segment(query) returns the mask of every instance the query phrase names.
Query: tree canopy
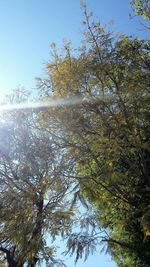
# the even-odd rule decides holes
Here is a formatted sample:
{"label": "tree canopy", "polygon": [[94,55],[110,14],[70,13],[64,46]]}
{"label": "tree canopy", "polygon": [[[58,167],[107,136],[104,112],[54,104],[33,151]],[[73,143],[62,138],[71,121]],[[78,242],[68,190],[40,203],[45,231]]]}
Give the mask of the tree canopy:
{"label": "tree canopy", "polygon": [[[47,65],[47,79],[38,79],[38,100],[43,102],[43,108],[15,108],[11,110],[1,112],[0,121],[0,186],[0,259],[3,265],[11,267],[35,267],[41,261],[45,260],[48,266],[65,266],[64,262],[55,258],[56,246],[51,242],[58,236],[67,237],[67,253],[76,253],[76,261],[84,256],[86,260],[89,253],[93,253],[96,246],[100,246],[109,252],[119,267],[148,267],[150,260],[150,158],[149,139],[150,135],[149,108],[149,69],[150,65],[149,50],[150,41],[124,35],[115,35],[104,27],[97,21],[93,21],[93,16],[87,12],[86,7],[83,3],[84,21],[84,29],[82,46],[77,49],[72,49],[71,44],[66,42],[63,48],[63,52],[59,53],[54,43],[51,48],[51,59]],[[29,101],[26,92],[17,91],[8,100],[13,103],[21,103]],[[80,217],[78,212],[79,200],[85,208],[86,212]],[[77,221],[80,225],[79,232],[73,230]],[[47,241],[48,235],[52,239],[49,245]],[[48,105],[53,102],[54,106]]]}
{"label": "tree canopy", "polygon": [[133,8],[134,13],[137,15],[143,16],[145,19],[150,20],[150,1],[148,0],[131,0],[131,4]]}
{"label": "tree canopy", "polygon": [[[32,110],[25,110],[13,110],[2,114],[5,119],[1,120],[0,137],[1,135],[0,152],[0,182],[1,186],[0,193],[0,207],[1,211],[0,216],[0,247],[2,262],[5,257],[8,267],[18,267],[27,266],[32,267],[44,259],[51,266],[65,266],[64,262],[55,259],[56,247],[47,245],[47,234],[52,239],[59,235],[64,235],[70,231],[72,213],[67,197],[67,193],[69,189],[69,184],[63,175],[64,169],[61,168],[62,160],[53,141],[52,137],[45,132],[39,130],[37,118],[37,113]],[[20,103],[24,96],[19,92]],[[16,101],[15,93],[14,97]]]}
{"label": "tree canopy", "polygon": [[[84,34],[84,45],[74,52],[68,43],[64,45],[64,54],[58,55],[55,44],[53,47],[52,58],[47,67],[49,88],[53,88],[51,93],[44,84],[41,90],[46,98],[56,97],[62,97],[70,101],[70,105],[62,106],[51,111],[44,117],[47,122],[47,127],[53,117],[59,131],[55,136],[56,142],[60,142],[61,146],[66,147],[66,151],[75,162],[75,176],[82,195],[95,206],[95,215],[100,228],[104,228],[107,232],[107,236],[100,238],[101,242],[107,243],[107,249],[119,266],[149,266],[150,256],[149,252],[150,246],[150,226],[149,222],[150,210],[150,179],[149,122],[149,41],[125,36],[114,36],[110,31],[106,31],[98,22],[90,22],[92,14],[88,14],[84,5],[84,10],[86,30]],[[79,235],[75,237],[76,242],[72,240],[69,244],[69,249],[74,251],[76,245],[78,253],[77,258],[89,242]]]}

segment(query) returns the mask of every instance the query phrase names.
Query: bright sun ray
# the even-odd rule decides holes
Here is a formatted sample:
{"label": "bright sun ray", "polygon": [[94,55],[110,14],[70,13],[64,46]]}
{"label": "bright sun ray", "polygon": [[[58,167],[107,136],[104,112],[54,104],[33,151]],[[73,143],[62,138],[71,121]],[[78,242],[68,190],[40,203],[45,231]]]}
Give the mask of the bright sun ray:
{"label": "bright sun ray", "polygon": [[0,113],[7,111],[17,110],[40,109],[46,108],[50,107],[67,106],[72,106],[79,105],[85,103],[93,103],[102,100],[102,101],[111,98],[112,100],[112,96],[94,96],[92,97],[80,97],[64,98],[60,98],[52,99],[48,101],[31,102],[27,102],[16,104],[1,104],[0,109]]}
{"label": "bright sun ray", "polygon": [[55,99],[45,102],[31,102],[15,104],[2,104],[0,107],[0,112],[15,110],[28,109],[39,109],[51,107],[64,106],[74,105],[81,104],[83,101],[84,100],[78,97],[74,97],[72,98],[61,98]]}

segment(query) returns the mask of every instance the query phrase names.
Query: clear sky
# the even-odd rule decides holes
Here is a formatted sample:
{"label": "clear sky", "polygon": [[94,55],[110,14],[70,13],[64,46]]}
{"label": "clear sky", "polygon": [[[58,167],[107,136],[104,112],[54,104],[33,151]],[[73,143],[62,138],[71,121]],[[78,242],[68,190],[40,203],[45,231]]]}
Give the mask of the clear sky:
{"label": "clear sky", "polygon": [[[80,0],[0,0],[0,35],[1,39],[0,44],[0,95],[5,92],[8,92],[20,85],[30,90],[35,87],[35,82],[34,77],[44,76],[44,64],[48,61],[50,56],[49,53],[50,43],[55,42],[60,47],[64,38],[72,42],[74,46],[78,46],[80,42],[82,28],[80,23],[82,19],[82,13],[80,9]],[[129,3],[129,0],[87,0],[87,3],[89,10],[93,11],[100,19],[102,23],[107,24],[107,21],[114,20],[114,25],[112,27],[115,32],[121,32],[130,35],[136,35],[142,38],[146,37],[148,33],[142,29],[142,26],[139,22],[139,18],[130,19],[129,14],[131,11]],[[101,255],[98,253],[93,256],[89,257],[88,261],[84,263],[80,261],[77,265],[77,267],[104,267],[114,267],[115,265],[108,256]],[[68,260],[68,266],[70,267],[74,266],[73,261]]]}
{"label": "clear sky", "polygon": [[[49,51],[50,43],[54,42],[60,46],[64,38],[72,41],[75,46],[78,46],[80,41],[82,28],[80,23],[82,18],[82,13],[80,9],[80,0],[0,0],[0,64],[0,93],[16,88],[19,84],[28,89],[35,87],[35,77],[43,75],[44,63],[49,60]],[[129,0],[87,0],[88,7],[101,19],[102,23],[106,23],[112,19],[114,23],[113,27],[114,31],[126,33],[130,35],[137,35],[141,37],[147,34],[145,31],[141,31],[142,27],[139,22],[139,18],[129,19],[130,6],[129,5]]]}

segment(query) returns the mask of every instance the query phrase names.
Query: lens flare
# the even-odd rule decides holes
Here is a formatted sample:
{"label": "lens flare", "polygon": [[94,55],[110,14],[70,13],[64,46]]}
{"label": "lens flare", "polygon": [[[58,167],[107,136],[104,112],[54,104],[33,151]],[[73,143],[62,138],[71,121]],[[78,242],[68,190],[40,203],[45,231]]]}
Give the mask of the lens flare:
{"label": "lens flare", "polygon": [[72,98],[59,98],[50,100],[46,102],[41,101],[39,102],[28,102],[16,104],[2,104],[0,107],[0,112],[16,110],[29,109],[41,109],[50,107],[65,106],[81,104],[83,101],[84,100],[78,97],[74,97]]}
{"label": "lens flare", "polygon": [[101,96],[79,97],[73,96],[75,97],[67,98],[52,98],[51,100],[47,101],[30,102],[26,102],[17,104],[1,104],[0,109],[0,113],[3,112],[11,111],[16,110],[21,110],[38,109],[40,110],[45,109],[50,107],[69,106],[74,106],[82,104],[91,103],[97,103],[100,101],[105,101],[111,98],[112,100],[112,96]]}

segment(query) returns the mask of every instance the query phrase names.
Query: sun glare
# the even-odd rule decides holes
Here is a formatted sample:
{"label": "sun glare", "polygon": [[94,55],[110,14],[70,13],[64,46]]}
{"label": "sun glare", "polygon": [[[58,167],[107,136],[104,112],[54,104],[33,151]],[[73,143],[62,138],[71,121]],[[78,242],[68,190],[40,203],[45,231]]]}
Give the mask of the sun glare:
{"label": "sun glare", "polygon": [[4,93],[0,92],[0,101],[1,103],[4,99]]}
{"label": "sun glare", "polygon": [[41,109],[50,107],[65,106],[81,104],[83,100],[83,99],[76,97],[72,97],[74,98],[63,98],[53,99],[49,101],[45,102],[30,102],[15,104],[1,104],[0,108],[0,112],[7,111],[15,110],[28,109]]}
{"label": "sun glare", "polygon": [[[79,105],[83,103],[95,103],[99,100],[105,100],[110,98],[110,96],[105,97],[100,96],[86,97],[79,97],[73,96],[75,97],[67,98],[53,98],[50,100],[46,102],[46,101],[31,102],[27,102],[16,104],[3,104],[5,103],[0,104],[0,113],[5,111],[20,110],[39,109],[45,109],[51,107],[68,106],[72,106]],[[112,99],[112,96],[111,97]]]}

